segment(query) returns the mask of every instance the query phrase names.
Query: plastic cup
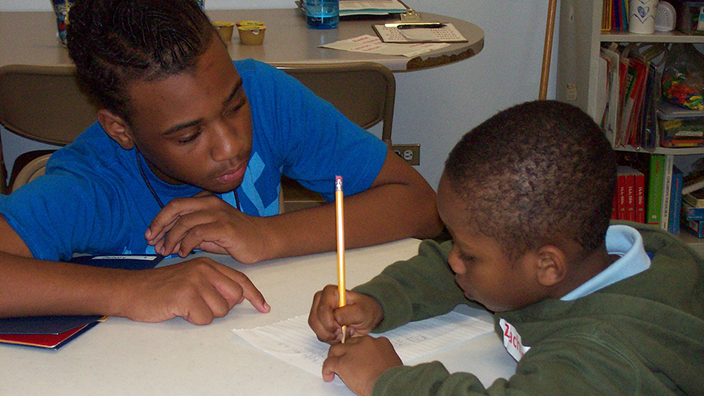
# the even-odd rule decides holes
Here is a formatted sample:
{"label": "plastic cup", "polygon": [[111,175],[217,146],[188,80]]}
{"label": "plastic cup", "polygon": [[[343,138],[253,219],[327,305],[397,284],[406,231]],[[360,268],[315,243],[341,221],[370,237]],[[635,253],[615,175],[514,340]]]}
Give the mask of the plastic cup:
{"label": "plastic cup", "polygon": [[238,30],[240,41],[243,45],[259,45],[263,44],[266,26],[260,25],[238,25]]}
{"label": "plastic cup", "polygon": [[52,5],[56,16],[57,28],[57,36],[60,43],[65,46],[66,44],[66,27],[69,22],[68,15],[70,9],[74,2],[73,0],[52,0]]}
{"label": "plastic cup", "polygon": [[232,37],[235,23],[231,22],[221,21],[213,21],[212,23],[215,28],[223,41],[230,41]]}

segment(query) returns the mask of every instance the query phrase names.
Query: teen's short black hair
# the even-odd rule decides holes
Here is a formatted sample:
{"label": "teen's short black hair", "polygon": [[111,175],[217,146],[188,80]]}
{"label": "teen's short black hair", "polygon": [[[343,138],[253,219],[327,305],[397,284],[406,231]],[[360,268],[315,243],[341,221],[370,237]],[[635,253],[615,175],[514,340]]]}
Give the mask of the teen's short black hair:
{"label": "teen's short black hair", "polygon": [[480,233],[497,239],[503,246],[508,256],[515,259],[531,249],[536,249],[543,245],[567,239],[577,242],[586,254],[603,244],[611,215],[616,182],[616,161],[614,152],[599,126],[585,113],[575,106],[555,101],[534,101],[521,104],[500,112],[466,134],[451,152],[446,162],[445,174],[454,193],[465,201],[468,220]]}
{"label": "teen's short black hair", "polygon": [[192,70],[213,39],[214,28],[195,0],[77,0],[69,11],[69,21],[67,29],[67,44],[69,55],[76,65],[78,78],[82,86],[98,105],[119,115],[129,122],[132,111],[127,91],[130,84],[136,81],[152,81]]}

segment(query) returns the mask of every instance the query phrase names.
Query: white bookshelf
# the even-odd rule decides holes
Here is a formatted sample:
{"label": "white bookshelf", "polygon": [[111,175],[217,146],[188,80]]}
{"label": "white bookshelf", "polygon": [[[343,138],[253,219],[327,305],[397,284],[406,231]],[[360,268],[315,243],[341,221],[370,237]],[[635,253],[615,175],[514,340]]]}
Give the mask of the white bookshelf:
{"label": "white bookshelf", "polygon": [[[556,94],[558,100],[577,105],[596,120],[598,71],[601,43],[689,43],[700,44],[704,43],[704,36],[687,35],[677,31],[669,32],[657,32],[651,35],[634,34],[626,32],[601,32],[602,0],[562,0],[561,6],[556,84]],[[674,156],[689,155],[704,155],[704,147],[696,148],[656,148],[655,153]],[[700,239],[682,229],[679,237],[704,255],[704,239]],[[616,149],[628,151],[638,151],[629,147]]]}

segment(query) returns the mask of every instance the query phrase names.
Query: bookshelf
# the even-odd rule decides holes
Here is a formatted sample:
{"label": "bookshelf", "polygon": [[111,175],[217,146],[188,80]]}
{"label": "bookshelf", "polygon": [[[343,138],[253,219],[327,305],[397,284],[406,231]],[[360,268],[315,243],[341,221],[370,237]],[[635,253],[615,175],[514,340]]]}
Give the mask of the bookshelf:
{"label": "bookshelf", "polygon": [[[678,31],[668,32],[656,32],[652,35],[642,35],[625,32],[601,32],[601,23],[603,0],[561,0],[557,70],[556,81],[556,96],[558,100],[576,105],[596,119],[597,107],[597,93],[600,50],[602,43],[687,43],[704,44],[704,36],[686,35]],[[696,148],[659,148],[654,152],[670,156],[695,155],[704,156],[704,147]],[[688,243],[697,251],[704,255],[704,239],[700,239],[683,230],[679,234],[681,239]],[[631,148],[619,148],[617,150],[637,151]]]}

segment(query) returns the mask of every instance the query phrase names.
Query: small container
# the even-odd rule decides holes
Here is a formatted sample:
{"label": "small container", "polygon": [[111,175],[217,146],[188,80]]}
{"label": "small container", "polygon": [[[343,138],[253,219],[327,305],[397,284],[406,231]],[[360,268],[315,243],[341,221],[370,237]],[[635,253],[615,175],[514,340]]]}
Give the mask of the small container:
{"label": "small container", "polygon": [[230,41],[232,37],[235,23],[231,22],[221,21],[213,21],[212,23],[215,28],[223,41]]}
{"label": "small container", "polygon": [[658,105],[657,115],[658,121],[658,127],[660,135],[660,145],[664,147],[697,147],[704,146],[704,111],[691,110],[676,106],[666,102],[662,101]]}
{"label": "small container", "polygon": [[260,25],[242,25],[238,27],[238,31],[241,43],[244,45],[260,45],[263,43],[265,34],[266,26]]}
{"label": "small container", "polygon": [[251,26],[249,25],[258,26],[264,26],[264,22],[262,21],[248,20],[245,20],[241,21],[237,21],[236,24],[237,27],[244,26]]}

